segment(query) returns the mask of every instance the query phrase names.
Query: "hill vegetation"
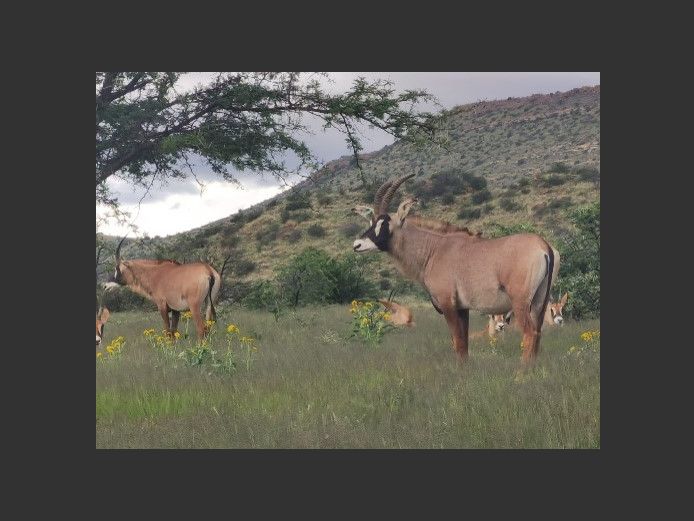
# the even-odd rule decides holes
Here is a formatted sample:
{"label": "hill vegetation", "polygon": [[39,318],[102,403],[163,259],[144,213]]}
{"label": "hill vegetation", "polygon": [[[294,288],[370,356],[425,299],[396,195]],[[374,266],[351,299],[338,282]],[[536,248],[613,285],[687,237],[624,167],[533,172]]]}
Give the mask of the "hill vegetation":
{"label": "hill vegetation", "polygon": [[[444,144],[424,145],[400,141],[373,153],[360,155],[359,160],[366,182],[351,155],[329,162],[309,180],[269,200],[194,230],[164,238],[127,240],[123,248],[124,257],[173,258],[180,261],[207,260],[220,270],[225,261],[223,299],[271,308],[270,302],[307,303],[329,298],[328,302],[342,302],[355,296],[386,294],[392,287],[414,296],[423,294],[413,284],[402,279],[386,255],[369,255],[356,259],[351,250],[352,241],[366,228],[366,221],[349,212],[355,204],[371,204],[375,190],[385,180],[414,172],[417,176],[403,185],[390,206],[393,212],[403,195],[416,195],[421,201],[414,213],[464,226],[489,237],[520,231],[536,231],[561,251],[562,265],[556,289],[573,294],[566,311],[577,316],[595,316],[599,308],[600,86],[579,88],[568,92],[475,103],[456,107],[442,114],[441,125],[446,137]],[[324,291],[314,291],[305,287],[298,296],[287,280],[306,280],[300,276],[302,262],[323,275],[310,278],[320,282]],[[97,237],[103,245],[101,265],[97,259],[97,280],[103,280],[113,269],[111,253],[118,239],[113,237]],[[138,296],[109,295],[116,308],[142,305]],[[347,291],[336,281],[346,269],[350,275],[342,277],[351,289]]]}

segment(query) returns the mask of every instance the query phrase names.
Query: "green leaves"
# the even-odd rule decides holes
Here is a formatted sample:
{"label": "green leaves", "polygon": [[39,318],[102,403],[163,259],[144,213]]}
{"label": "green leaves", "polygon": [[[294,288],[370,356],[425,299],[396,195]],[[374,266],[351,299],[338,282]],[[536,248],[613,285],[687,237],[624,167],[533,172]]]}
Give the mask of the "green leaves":
{"label": "green leaves", "polygon": [[295,136],[308,129],[301,121],[302,114],[311,114],[323,120],[326,128],[333,127],[346,133],[348,144],[356,154],[362,147],[355,130],[358,122],[366,123],[400,138],[410,133],[433,138],[435,128],[432,114],[415,111],[415,104],[435,99],[424,91],[408,91],[396,95],[391,83],[380,80],[369,82],[361,78],[355,80],[351,90],[343,94],[327,94],[317,81],[302,84],[299,73],[222,73],[211,83],[188,92],[173,88],[181,73],[170,72],[120,73],[96,73],[96,202],[118,204],[109,198],[104,183],[114,173],[142,185],[155,174],[161,178],[189,175],[177,166],[192,153],[202,156],[214,172],[230,180],[229,164],[240,170],[248,169],[281,175],[289,172],[282,159],[290,151],[299,159],[298,169],[316,169],[317,161],[305,143]]}

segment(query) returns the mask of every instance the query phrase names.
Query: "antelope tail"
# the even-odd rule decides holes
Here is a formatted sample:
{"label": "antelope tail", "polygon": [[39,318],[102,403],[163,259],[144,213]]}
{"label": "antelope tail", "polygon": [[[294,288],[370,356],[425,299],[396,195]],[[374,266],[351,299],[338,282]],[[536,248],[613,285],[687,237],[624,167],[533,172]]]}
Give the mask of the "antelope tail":
{"label": "antelope tail", "polygon": [[547,285],[545,299],[544,297],[542,308],[539,315],[542,321],[544,321],[544,317],[550,298],[550,294],[552,282],[552,278],[554,267],[554,257],[553,248],[549,247],[548,251],[545,255],[545,259],[547,264]]}
{"label": "antelope tail", "polygon": [[216,312],[214,307],[214,303],[217,299],[219,292],[221,284],[221,277],[215,270],[211,270],[209,277],[209,286],[208,293],[206,297],[208,304],[206,312],[206,320],[216,320]]}

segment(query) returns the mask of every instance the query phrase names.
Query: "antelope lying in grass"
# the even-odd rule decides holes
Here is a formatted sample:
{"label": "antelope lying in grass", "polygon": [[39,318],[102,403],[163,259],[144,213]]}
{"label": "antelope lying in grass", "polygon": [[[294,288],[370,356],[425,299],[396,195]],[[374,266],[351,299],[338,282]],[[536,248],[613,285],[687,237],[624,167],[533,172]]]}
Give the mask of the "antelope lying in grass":
{"label": "antelope lying in grass", "polygon": [[[199,262],[184,264],[171,260],[154,260],[144,259],[122,260],[119,254],[124,238],[119,244],[116,251],[116,266],[115,273],[105,285],[107,288],[125,286],[155,303],[163,319],[167,333],[173,335],[177,329],[181,311],[191,310],[195,324],[198,339],[202,339],[206,332],[200,309],[204,301],[208,301],[206,320],[216,320],[214,305],[221,286],[221,278],[218,272],[207,263]],[[171,311],[171,320],[168,319]]]}
{"label": "antelope lying in grass", "polygon": [[488,315],[488,326],[483,330],[477,331],[469,334],[471,339],[487,336],[491,339],[496,338],[498,334],[503,333],[510,322],[511,318],[511,312],[506,314],[496,314]]}
{"label": "antelope lying in grass", "polygon": [[[353,244],[353,251],[360,253],[368,251],[385,251],[392,257],[403,274],[420,282],[427,291],[436,310],[445,317],[451,334],[454,348],[462,361],[468,357],[469,310],[476,310],[486,314],[498,314],[512,311],[523,333],[523,363],[531,361],[539,351],[541,328],[550,292],[555,255],[552,247],[539,235],[526,233],[487,239],[451,224],[407,216],[417,199],[403,200],[394,216],[386,213],[391,199],[400,185],[415,174],[412,174],[383,184],[376,193],[373,210],[369,212],[371,225]],[[358,208],[354,208],[355,213],[365,214]]]}
{"label": "antelope lying in grass", "polygon": [[389,321],[397,326],[405,326],[410,327],[414,325],[413,319],[413,315],[410,309],[403,305],[390,300],[384,300],[380,299],[378,300],[390,313]]}
{"label": "antelope lying in grass", "polygon": [[99,308],[96,318],[96,347],[99,347],[103,339],[104,327],[110,315],[110,311],[105,307]]}
{"label": "antelope lying in grass", "polygon": [[545,314],[545,323],[552,325],[563,325],[563,318],[562,311],[568,300],[568,293],[565,293],[558,302],[549,302]]}

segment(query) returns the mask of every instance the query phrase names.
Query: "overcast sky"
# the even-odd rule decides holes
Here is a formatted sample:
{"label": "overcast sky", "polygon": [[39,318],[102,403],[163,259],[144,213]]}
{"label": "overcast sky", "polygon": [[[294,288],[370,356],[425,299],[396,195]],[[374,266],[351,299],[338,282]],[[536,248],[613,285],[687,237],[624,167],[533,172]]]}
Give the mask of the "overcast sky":
{"label": "overcast sky", "polygon": [[[203,188],[193,179],[170,181],[166,185],[155,184],[146,196],[144,189],[136,189],[114,177],[108,180],[109,188],[121,203],[121,208],[130,213],[130,222],[138,227],[139,233],[129,232],[129,236],[165,236],[198,227],[212,221],[223,218],[279,193],[283,188],[273,177],[247,172],[237,174],[241,187],[223,181],[202,162],[193,160],[193,166],[196,176],[203,184]],[[396,90],[425,89],[435,96],[444,108],[484,100],[501,99],[570,90],[577,87],[600,85],[600,72],[534,72],[530,73],[448,72],[336,72],[328,74],[333,83],[326,83],[325,88],[330,92],[342,92],[348,89],[355,78],[363,76],[367,79],[387,79],[393,81]],[[326,162],[350,153],[343,134],[333,130],[324,132],[307,118],[306,123],[316,131],[302,137],[319,160]],[[383,132],[362,127],[363,152],[375,151],[393,142],[393,137]],[[180,91],[208,81],[214,73],[199,73],[184,74],[177,87]],[[124,235],[128,229],[113,220],[100,226],[99,231],[112,235]],[[97,216],[105,216],[105,208],[97,206]],[[433,106],[423,108],[435,110]]]}

